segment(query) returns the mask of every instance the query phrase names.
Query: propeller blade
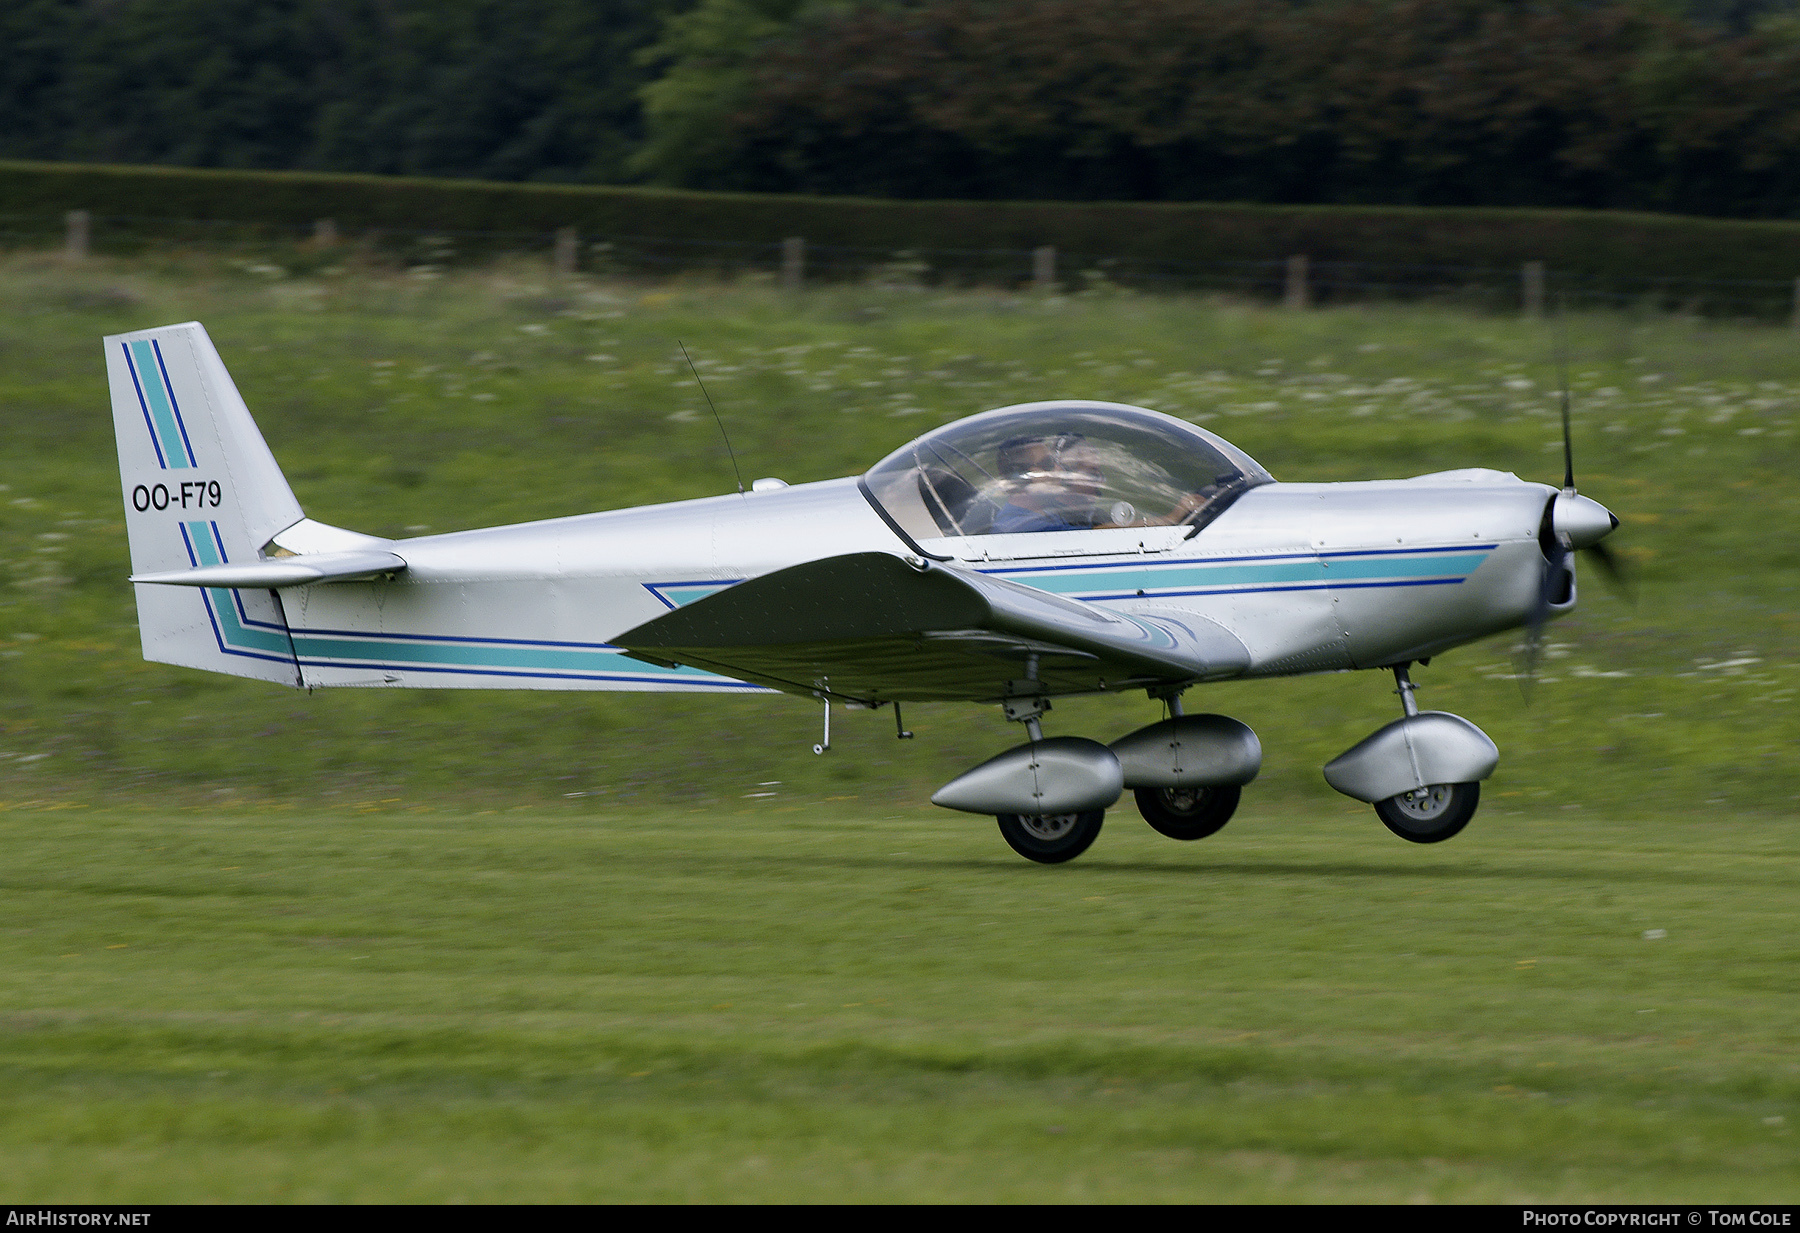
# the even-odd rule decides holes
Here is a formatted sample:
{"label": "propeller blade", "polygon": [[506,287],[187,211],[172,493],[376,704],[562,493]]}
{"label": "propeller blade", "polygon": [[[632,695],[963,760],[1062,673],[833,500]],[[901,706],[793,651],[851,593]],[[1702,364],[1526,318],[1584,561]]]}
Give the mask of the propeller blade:
{"label": "propeller blade", "polygon": [[1637,599],[1636,581],[1632,571],[1623,558],[1613,552],[1602,542],[1597,542],[1581,550],[1591,554],[1609,588],[1628,603],[1635,604]]}
{"label": "propeller blade", "polygon": [[1565,472],[1563,484],[1564,492],[1576,492],[1573,468],[1571,428],[1571,400],[1564,373],[1564,386],[1561,391],[1561,416]]}
{"label": "propeller blade", "polygon": [[1534,637],[1528,635],[1528,640],[1514,657],[1515,679],[1518,683],[1523,702],[1529,707],[1535,685],[1538,653],[1538,645]]}
{"label": "propeller blade", "polygon": [[1573,468],[1571,425],[1571,397],[1568,370],[1566,309],[1559,295],[1557,305],[1557,360],[1565,473],[1562,487],[1564,491],[1572,493],[1576,491]]}

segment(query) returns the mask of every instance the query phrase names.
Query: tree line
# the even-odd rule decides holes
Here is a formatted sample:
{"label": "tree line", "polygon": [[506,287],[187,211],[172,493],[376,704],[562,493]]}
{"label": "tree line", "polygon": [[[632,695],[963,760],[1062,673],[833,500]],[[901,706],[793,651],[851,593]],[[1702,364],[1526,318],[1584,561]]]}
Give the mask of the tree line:
{"label": "tree line", "polygon": [[0,5],[0,157],[260,169],[300,169],[518,180],[618,183],[644,134],[638,92],[656,73],[635,57],[661,34],[664,20],[692,0],[5,0]]}
{"label": "tree line", "polygon": [[1144,0],[1114,6],[1067,0],[16,0],[0,8],[0,157],[326,170],[923,198],[1196,200],[1628,208],[1745,217],[1800,215],[1800,20],[1794,0]]}

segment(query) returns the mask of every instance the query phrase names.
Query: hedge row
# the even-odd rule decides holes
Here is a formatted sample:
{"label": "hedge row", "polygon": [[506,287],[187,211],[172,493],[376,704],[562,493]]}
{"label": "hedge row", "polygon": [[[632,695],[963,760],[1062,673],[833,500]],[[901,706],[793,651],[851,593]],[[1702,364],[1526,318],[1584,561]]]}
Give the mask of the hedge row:
{"label": "hedge row", "polygon": [[1316,261],[1491,267],[1541,260],[1559,274],[1613,281],[1643,278],[1788,279],[1800,275],[1800,222],[1731,220],[1605,211],[1103,202],[960,202],[696,192],[628,187],[547,185],[358,175],[0,161],[0,215],[50,217],[78,207],[105,216],[301,225],[330,217],[347,236],[366,229],[520,232],[575,226],[586,235],[770,243],[797,234],[816,244],[889,249],[1023,249],[1050,244],[1067,253],[1153,262],[1203,262],[1276,259],[1303,252]]}

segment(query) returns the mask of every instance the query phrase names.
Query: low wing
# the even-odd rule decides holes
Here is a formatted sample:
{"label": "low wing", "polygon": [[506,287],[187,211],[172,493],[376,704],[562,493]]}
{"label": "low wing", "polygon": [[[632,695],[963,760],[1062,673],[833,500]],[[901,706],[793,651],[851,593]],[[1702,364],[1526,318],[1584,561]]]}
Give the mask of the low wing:
{"label": "low wing", "polygon": [[1043,693],[1068,694],[1216,679],[1239,674],[1250,662],[1243,644],[1221,627],[1184,613],[1122,613],[963,569],[925,562],[915,565],[884,553],[856,553],[811,562],[752,579],[655,619],[612,639],[632,656],[652,663],[692,665],[798,694],[821,693],[871,703],[892,700],[997,700],[1018,692],[1027,659],[1035,654]]}
{"label": "low wing", "polygon": [[195,587],[276,589],[323,582],[357,580],[393,574],[407,569],[406,560],[391,552],[376,550],[352,551],[308,554],[245,562],[201,566],[191,569],[131,575],[132,583],[176,585]]}

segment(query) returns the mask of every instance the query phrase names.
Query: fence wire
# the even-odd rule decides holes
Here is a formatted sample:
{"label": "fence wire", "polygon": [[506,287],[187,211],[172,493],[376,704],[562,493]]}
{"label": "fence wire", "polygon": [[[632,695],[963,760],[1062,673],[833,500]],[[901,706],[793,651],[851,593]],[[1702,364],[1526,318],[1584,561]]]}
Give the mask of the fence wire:
{"label": "fence wire", "polygon": [[810,282],[888,286],[1029,288],[1048,293],[1216,293],[1305,305],[1404,300],[1439,300],[1499,311],[1544,311],[1555,304],[1795,321],[1800,329],[1800,279],[1726,279],[1648,275],[1603,276],[1539,267],[1534,288],[1530,262],[1514,267],[1296,259],[1156,260],[1052,249],[888,247],[817,244],[801,240],[747,241],[546,231],[386,227],[339,233],[335,225],[121,215],[66,216],[0,215],[0,250],[36,250],[59,247],[75,258],[93,254],[133,255],[182,249],[253,255],[293,273],[305,273],[353,259],[410,270],[439,270],[511,256],[540,255],[568,273],[654,278],[685,274],[767,278],[793,285]]}

